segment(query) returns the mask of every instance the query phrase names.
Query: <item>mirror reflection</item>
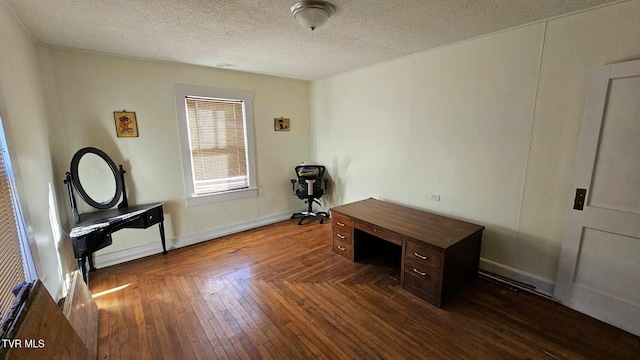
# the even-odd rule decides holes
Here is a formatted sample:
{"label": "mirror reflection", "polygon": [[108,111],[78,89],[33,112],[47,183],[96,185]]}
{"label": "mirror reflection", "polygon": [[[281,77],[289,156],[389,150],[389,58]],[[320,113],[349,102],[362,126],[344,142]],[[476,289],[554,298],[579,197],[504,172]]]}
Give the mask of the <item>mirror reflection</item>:
{"label": "mirror reflection", "polygon": [[78,179],[84,190],[95,202],[105,204],[112,201],[116,193],[116,180],[112,171],[108,163],[98,155],[93,153],[87,153],[83,155],[78,164]]}

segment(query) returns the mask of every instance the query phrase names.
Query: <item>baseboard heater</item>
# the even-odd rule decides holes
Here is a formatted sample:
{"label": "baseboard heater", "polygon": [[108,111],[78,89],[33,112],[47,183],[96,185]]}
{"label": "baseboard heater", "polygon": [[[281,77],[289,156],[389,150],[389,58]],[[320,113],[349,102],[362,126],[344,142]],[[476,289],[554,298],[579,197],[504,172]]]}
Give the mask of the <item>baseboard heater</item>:
{"label": "baseboard heater", "polygon": [[478,270],[478,276],[490,282],[503,287],[510,290],[514,292],[525,291],[533,294],[538,295],[553,301],[557,301],[554,298],[547,295],[536,290],[535,286],[521,282],[501,276],[496,274],[490,273],[484,270]]}

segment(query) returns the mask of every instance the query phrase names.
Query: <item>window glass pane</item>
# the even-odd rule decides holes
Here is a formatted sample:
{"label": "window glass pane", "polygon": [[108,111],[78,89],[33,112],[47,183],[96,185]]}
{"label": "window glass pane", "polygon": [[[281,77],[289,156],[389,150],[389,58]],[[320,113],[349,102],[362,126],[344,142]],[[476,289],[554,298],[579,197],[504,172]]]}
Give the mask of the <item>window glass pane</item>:
{"label": "window glass pane", "polygon": [[194,183],[195,194],[201,194],[245,188],[249,187],[247,162],[246,157],[245,120],[242,102],[218,99],[187,97],[186,102]]}

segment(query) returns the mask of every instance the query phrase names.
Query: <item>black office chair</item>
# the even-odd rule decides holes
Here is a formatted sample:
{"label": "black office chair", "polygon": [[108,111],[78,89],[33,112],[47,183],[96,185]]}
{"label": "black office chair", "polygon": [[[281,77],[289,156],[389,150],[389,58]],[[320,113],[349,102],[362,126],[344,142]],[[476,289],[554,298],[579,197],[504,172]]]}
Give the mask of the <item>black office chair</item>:
{"label": "black office chair", "polygon": [[[313,212],[312,205],[314,202],[321,205],[318,199],[324,194],[327,189],[328,179],[324,179],[325,167],[320,165],[300,165],[295,167],[295,172],[298,179],[291,179],[293,193],[299,198],[304,200],[308,205],[307,211],[300,212],[292,214],[291,219],[301,217],[297,225],[301,225],[306,218],[313,218],[318,220],[322,224],[325,217],[329,218],[328,212]],[[324,183],[324,189],[322,185]]]}

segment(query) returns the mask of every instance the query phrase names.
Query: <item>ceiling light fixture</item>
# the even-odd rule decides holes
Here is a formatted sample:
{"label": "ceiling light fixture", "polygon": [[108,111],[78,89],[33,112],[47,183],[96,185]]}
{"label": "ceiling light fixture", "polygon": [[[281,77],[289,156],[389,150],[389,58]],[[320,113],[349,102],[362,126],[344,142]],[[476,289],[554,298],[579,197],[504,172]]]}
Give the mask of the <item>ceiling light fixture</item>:
{"label": "ceiling light fixture", "polygon": [[335,11],[335,7],[328,2],[319,0],[321,1],[299,1],[292,5],[290,9],[293,15],[300,25],[306,28],[310,28],[312,30],[322,25]]}

